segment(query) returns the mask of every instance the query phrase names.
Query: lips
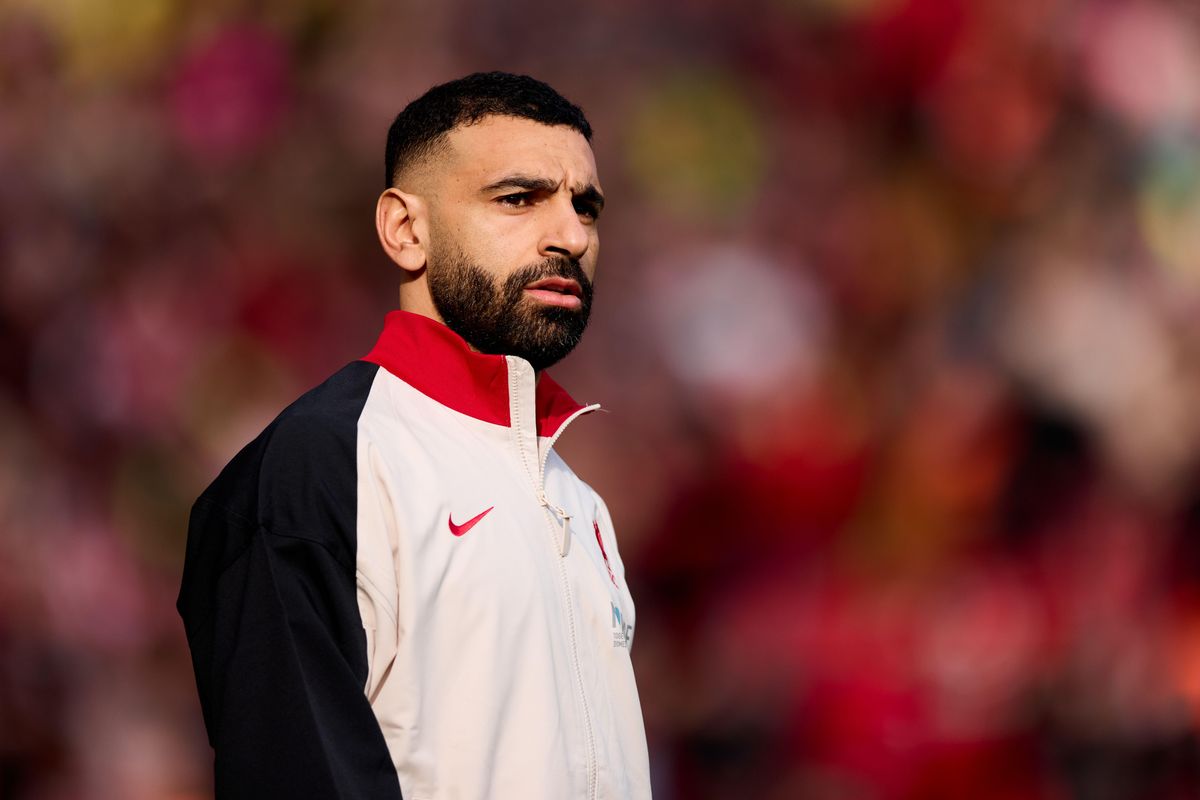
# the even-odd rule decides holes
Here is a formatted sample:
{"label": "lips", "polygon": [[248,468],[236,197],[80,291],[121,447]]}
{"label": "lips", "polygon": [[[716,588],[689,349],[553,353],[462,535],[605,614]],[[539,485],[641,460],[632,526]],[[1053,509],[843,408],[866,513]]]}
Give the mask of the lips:
{"label": "lips", "polygon": [[538,290],[549,291],[574,296],[578,298],[583,294],[580,286],[575,280],[559,277],[552,277],[533,282],[525,286],[525,290]]}
{"label": "lips", "polygon": [[542,303],[565,308],[576,309],[582,307],[582,290],[578,282],[574,280],[560,277],[551,277],[528,284],[523,288],[527,294]]}

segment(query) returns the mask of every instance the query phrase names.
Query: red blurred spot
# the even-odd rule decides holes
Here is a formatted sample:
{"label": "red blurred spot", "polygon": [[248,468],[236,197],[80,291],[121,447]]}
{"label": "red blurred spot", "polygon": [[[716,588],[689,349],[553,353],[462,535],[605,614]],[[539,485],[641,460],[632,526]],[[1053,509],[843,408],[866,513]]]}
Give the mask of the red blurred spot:
{"label": "red blurred spot", "polygon": [[190,153],[199,159],[221,161],[247,154],[262,145],[275,130],[287,107],[289,90],[289,57],[284,43],[270,32],[255,27],[234,27],[221,31],[183,59],[170,90],[169,102],[175,134]]}

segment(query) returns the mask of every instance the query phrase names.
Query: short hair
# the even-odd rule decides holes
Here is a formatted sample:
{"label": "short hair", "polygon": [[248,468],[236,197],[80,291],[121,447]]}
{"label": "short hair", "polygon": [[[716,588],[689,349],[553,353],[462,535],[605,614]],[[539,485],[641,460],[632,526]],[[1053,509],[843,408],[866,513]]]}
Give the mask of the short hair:
{"label": "short hair", "polygon": [[396,117],[388,131],[385,158],[385,187],[393,186],[400,173],[414,162],[431,154],[454,128],[475,123],[488,116],[507,116],[527,119],[551,126],[568,126],[579,132],[590,142],[593,131],[581,109],[567,100],[547,84],[528,76],[499,72],[475,73],[435,86],[406,106]]}

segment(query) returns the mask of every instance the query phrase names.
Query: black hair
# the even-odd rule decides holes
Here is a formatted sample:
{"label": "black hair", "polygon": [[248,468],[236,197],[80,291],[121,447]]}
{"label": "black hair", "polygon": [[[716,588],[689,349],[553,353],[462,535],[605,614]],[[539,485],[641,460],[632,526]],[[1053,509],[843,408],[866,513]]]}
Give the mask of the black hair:
{"label": "black hair", "polygon": [[385,186],[393,186],[399,172],[413,162],[430,154],[449,131],[460,126],[473,124],[485,117],[495,115],[522,118],[553,126],[569,126],[591,141],[592,129],[581,109],[567,100],[547,84],[528,76],[497,72],[475,74],[435,86],[406,106],[396,117],[388,131],[385,158]]}

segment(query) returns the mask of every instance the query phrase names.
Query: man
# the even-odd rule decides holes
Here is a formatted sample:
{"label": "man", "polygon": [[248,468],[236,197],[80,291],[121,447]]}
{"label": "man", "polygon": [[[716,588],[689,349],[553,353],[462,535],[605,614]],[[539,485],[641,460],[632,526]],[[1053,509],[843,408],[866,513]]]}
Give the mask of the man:
{"label": "man", "polygon": [[510,798],[621,798],[649,796],[648,762],[639,703],[629,658],[635,616],[606,505],[559,457],[552,447],[569,423],[598,406],[579,406],[542,371],[574,348],[588,320],[598,249],[597,219],[604,204],[584,114],[549,87],[526,76],[477,74],[433,88],[402,111],[388,132],[386,189],[378,201],[376,220],[381,246],[400,269],[399,311],[392,312],[374,349],[292,404],[224,469],[193,508],[179,609],[186,625],[221,797],[366,798]]}

